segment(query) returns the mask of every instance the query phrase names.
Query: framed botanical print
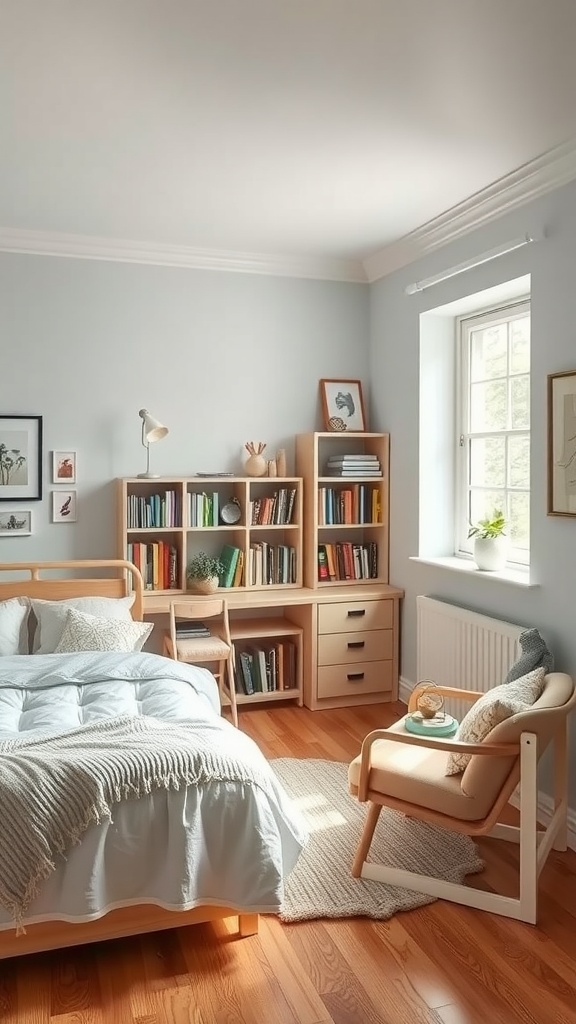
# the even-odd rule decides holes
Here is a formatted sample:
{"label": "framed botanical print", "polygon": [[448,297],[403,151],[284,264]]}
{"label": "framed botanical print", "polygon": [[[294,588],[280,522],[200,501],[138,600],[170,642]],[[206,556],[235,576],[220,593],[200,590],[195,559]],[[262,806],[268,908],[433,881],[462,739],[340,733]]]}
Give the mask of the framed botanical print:
{"label": "framed botanical print", "polygon": [[556,373],[548,375],[548,515],[576,516],[576,370]]}
{"label": "framed botanical print", "polygon": [[42,417],[19,415],[10,416],[0,415],[0,501],[18,501],[41,500],[42,496]]}
{"label": "framed botanical print", "polygon": [[356,431],[363,432],[367,431],[361,380],[329,379],[320,379],[320,387],[325,431]]}

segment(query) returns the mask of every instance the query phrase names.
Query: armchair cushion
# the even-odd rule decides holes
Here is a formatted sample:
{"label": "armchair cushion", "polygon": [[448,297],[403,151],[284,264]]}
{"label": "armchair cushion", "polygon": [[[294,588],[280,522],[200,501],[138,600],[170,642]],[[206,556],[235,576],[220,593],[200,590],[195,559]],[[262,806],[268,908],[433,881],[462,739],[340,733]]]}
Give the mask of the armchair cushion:
{"label": "armchair cushion", "polygon": [[[520,678],[493,688],[481,696],[472,706],[463,719],[454,739],[475,743],[482,742],[496,726],[512,716],[527,710],[536,702],[541,695],[544,687],[545,668],[541,667],[533,670]],[[465,770],[471,759],[471,754],[449,753],[445,772],[447,776],[458,774]]]}

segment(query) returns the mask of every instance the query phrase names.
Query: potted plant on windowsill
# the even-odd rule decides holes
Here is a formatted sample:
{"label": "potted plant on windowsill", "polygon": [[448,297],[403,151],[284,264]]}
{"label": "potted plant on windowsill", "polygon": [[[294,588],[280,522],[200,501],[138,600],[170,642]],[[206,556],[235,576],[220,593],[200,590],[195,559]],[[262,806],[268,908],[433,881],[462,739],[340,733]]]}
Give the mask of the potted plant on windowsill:
{"label": "potted plant on windowsill", "polygon": [[199,593],[206,594],[212,594],[218,589],[219,583],[219,576],[224,572],[225,568],[219,558],[211,556],[201,550],[192,558],[187,567],[187,576],[190,582],[192,589]]}
{"label": "potted plant on windowsill", "polygon": [[474,537],[474,559],[479,569],[485,571],[495,571],[504,568],[507,559],[508,541],[505,531],[507,524],[504,514],[501,510],[495,509],[491,516],[481,520],[470,528],[468,538]]}

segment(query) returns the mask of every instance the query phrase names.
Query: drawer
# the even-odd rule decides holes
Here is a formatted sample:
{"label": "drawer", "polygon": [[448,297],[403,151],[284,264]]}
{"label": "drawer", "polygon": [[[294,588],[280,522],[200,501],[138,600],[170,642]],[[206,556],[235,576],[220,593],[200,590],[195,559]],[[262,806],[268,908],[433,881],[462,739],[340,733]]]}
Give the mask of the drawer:
{"label": "drawer", "polygon": [[336,602],[318,605],[318,633],[322,634],[380,629],[390,629],[393,625],[393,601],[389,599],[366,601]]}
{"label": "drawer", "polygon": [[376,661],[391,660],[393,656],[393,631],[380,629],[362,632],[355,632],[320,635],[318,639],[318,665],[342,665]]}
{"label": "drawer", "polygon": [[319,699],[358,695],[362,694],[386,692],[392,690],[393,670],[391,661],[357,663],[356,665],[341,665],[323,666],[318,668],[317,694]]}

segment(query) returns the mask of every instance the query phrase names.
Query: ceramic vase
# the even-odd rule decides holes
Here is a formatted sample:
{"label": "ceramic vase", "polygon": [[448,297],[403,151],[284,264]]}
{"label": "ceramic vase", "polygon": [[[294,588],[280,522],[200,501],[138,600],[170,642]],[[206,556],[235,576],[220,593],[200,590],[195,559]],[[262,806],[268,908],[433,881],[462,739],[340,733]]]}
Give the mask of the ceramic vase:
{"label": "ceramic vase", "polygon": [[276,455],[276,468],[278,477],[286,477],[287,473],[286,458],[286,453],[284,449],[279,449]]}
{"label": "ceramic vase", "polygon": [[263,455],[259,454],[251,454],[245,463],[245,469],[246,475],[253,477],[258,477],[266,475],[267,469],[267,462]]}
{"label": "ceramic vase", "polygon": [[213,594],[218,590],[219,584],[219,576],[215,576],[205,579],[194,579],[190,581],[195,592],[207,595]]}
{"label": "ceramic vase", "polygon": [[268,461],[267,468],[269,477],[276,477],[277,471],[276,461],[273,459]]}
{"label": "ceramic vase", "polygon": [[474,559],[477,565],[478,569],[485,571],[495,571],[503,569],[506,563],[508,546],[508,542],[506,536],[500,536],[489,538],[481,538],[477,537],[474,542]]}

